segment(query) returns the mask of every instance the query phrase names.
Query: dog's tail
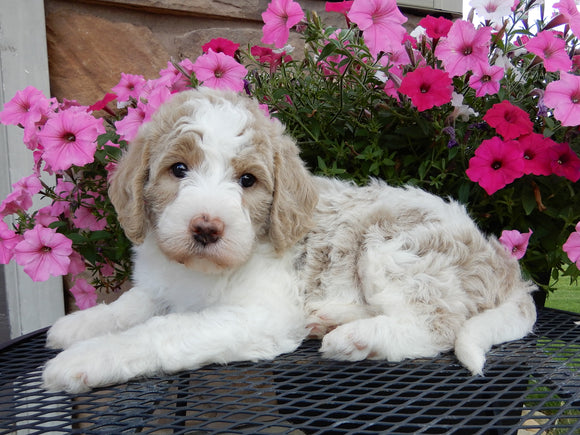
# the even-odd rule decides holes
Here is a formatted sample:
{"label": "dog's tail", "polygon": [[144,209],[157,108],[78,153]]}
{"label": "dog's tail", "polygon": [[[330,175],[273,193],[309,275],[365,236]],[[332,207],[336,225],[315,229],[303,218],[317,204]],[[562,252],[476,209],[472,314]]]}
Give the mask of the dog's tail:
{"label": "dog's tail", "polygon": [[521,285],[527,287],[514,289],[506,299],[496,307],[481,312],[467,320],[457,334],[455,344],[455,353],[460,362],[475,375],[482,375],[486,352],[494,345],[524,337],[531,332],[536,319],[536,307],[531,292],[537,288],[533,283],[521,281]]}

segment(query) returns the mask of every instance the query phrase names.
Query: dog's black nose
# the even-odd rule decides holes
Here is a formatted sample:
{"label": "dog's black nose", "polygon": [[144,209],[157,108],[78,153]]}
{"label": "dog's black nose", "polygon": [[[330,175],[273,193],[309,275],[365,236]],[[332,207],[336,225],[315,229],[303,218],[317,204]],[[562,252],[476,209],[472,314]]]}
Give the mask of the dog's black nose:
{"label": "dog's black nose", "polygon": [[215,243],[222,237],[225,227],[225,226],[222,220],[218,218],[212,218],[206,214],[202,214],[193,218],[190,223],[189,227],[194,239],[199,243],[205,246],[206,245]]}

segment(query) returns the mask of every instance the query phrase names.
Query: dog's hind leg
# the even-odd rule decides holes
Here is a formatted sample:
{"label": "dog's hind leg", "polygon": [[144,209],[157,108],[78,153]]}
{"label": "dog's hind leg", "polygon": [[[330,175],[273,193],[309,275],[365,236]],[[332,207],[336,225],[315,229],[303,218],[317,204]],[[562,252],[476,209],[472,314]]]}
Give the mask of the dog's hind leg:
{"label": "dog's hind leg", "polygon": [[359,319],[371,317],[377,314],[370,306],[359,303],[330,303],[311,304],[317,309],[312,310],[307,319],[307,326],[310,330],[309,337],[321,339],[327,333],[339,326]]}
{"label": "dog's hind leg", "polygon": [[434,339],[426,324],[414,316],[395,316],[380,315],[370,318],[357,320],[340,326],[324,336],[320,350],[325,358],[341,360],[354,361],[365,359],[383,359],[391,361],[400,361],[407,358],[432,357],[448,349]]}

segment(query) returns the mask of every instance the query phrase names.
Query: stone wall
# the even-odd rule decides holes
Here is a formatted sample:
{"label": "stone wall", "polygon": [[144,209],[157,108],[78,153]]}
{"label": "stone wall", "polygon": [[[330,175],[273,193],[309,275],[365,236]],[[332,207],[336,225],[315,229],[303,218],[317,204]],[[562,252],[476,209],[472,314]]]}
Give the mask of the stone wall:
{"label": "stone wall", "polygon": [[[143,75],[147,78],[156,78],[160,70],[167,67],[169,59],[181,60],[187,58],[194,60],[201,54],[201,45],[216,37],[224,37],[245,46],[260,44],[262,23],[261,14],[265,10],[270,0],[54,0],[45,0],[51,94],[57,98],[74,99],[87,106],[98,100],[119,81],[121,72]],[[344,19],[338,14],[328,14],[324,12],[325,0],[299,0],[304,10],[316,10],[328,24],[344,25]],[[408,27],[413,29],[419,18],[406,12],[409,19]],[[294,45],[300,44],[300,37],[292,34],[290,42]]]}

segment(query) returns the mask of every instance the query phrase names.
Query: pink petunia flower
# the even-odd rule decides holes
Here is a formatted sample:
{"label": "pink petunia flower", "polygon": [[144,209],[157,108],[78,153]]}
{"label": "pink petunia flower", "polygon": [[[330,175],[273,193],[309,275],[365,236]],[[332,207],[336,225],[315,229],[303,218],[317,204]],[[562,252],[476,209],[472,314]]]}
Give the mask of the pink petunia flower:
{"label": "pink petunia flower", "polygon": [[198,80],[205,86],[215,89],[228,89],[236,91],[242,91],[244,87],[243,80],[247,74],[247,69],[231,57],[221,53],[216,53],[209,49],[209,52],[197,58],[193,66],[193,70]]}
{"label": "pink petunia flower", "polygon": [[264,64],[269,65],[270,73],[272,73],[284,62],[288,62],[292,61],[292,56],[287,55],[285,51],[279,52],[279,53],[272,50],[271,48],[258,46],[251,46],[250,52],[253,57],[257,58],[259,62]]}
{"label": "pink petunia flower", "polygon": [[580,72],[580,55],[574,55],[572,58],[572,71],[575,72]]}
{"label": "pink petunia flower", "polygon": [[115,127],[118,134],[120,135],[121,139],[129,142],[133,140],[136,136],[140,127],[144,122],[146,114],[145,109],[146,105],[142,102],[138,102],[136,107],[131,107],[129,108],[126,116],[122,119],[115,122]]}
{"label": "pink petunia flower", "polygon": [[58,105],[58,111],[64,111],[73,108],[77,109],[81,108],[82,109],[86,109],[86,107],[81,106],[81,105],[77,100],[62,99],[62,101],[56,105]]}
{"label": "pink petunia flower", "polygon": [[524,168],[523,153],[516,141],[512,141],[504,142],[497,136],[482,142],[475,152],[475,156],[470,159],[468,168],[465,172],[471,180],[477,183],[490,195],[501,189],[512,182],[516,179],[524,175]]}
{"label": "pink petunia flower", "polygon": [[515,42],[514,40],[514,45],[517,47],[522,47],[529,42],[530,38],[526,35],[518,35],[516,38]]}
{"label": "pink petunia flower", "polygon": [[12,258],[14,253],[14,249],[17,244],[22,240],[20,236],[13,231],[9,229],[8,225],[4,221],[0,220],[0,264],[8,264]]}
{"label": "pink petunia flower", "polygon": [[546,71],[554,72],[559,71],[568,72],[572,66],[572,62],[566,51],[566,45],[565,40],[557,36],[556,32],[547,30],[540,32],[525,45],[526,49],[531,53],[535,54],[543,60]]}
{"label": "pink petunia flower", "polygon": [[288,40],[289,36],[289,30],[304,19],[304,13],[300,5],[292,0],[272,0],[269,4],[266,11],[262,13],[262,18],[264,22],[263,31],[263,36],[261,40],[264,44],[273,44],[277,48],[282,48]]}
{"label": "pink petunia flower", "polygon": [[41,182],[36,174],[24,177],[12,185],[13,190],[2,202],[0,205],[0,217],[4,217],[11,214],[27,210],[33,205],[32,197],[41,191],[42,187]]}
{"label": "pink petunia flower", "polygon": [[[42,190],[42,183],[38,177],[34,174],[29,176],[21,178],[20,180],[13,184],[13,188],[22,192],[29,196],[30,198]],[[30,201],[30,205],[32,205],[32,201]]]}
{"label": "pink petunia flower", "polygon": [[384,77],[381,78],[381,74],[377,74],[377,78],[384,80],[383,91],[384,89],[385,94],[399,102],[400,102],[400,94],[397,92],[402,82],[403,72],[401,68],[391,68],[386,74],[382,73]]}
{"label": "pink petunia flower", "polygon": [[138,99],[142,89],[146,82],[146,80],[143,76],[139,75],[121,73],[121,79],[118,84],[114,86],[111,90],[117,95],[117,100],[120,102],[124,102],[128,101],[132,98],[134,99]]}
{"label": "pink petunia flower", "polygon": [[522,135],[532,133],[533,129],[533,124],[525,111],[509,102],[507,99],[501,102],[494,104],[486,113],[482,119],[486,122],[498,132],[505,140],[514,139]]}
{"label": "pink petunia flower", "polygon": [[27,148],[33,152],[37,150],[42,149],[42,147],[38,138],[38,134],[41,130],[43,125],[48,118],[44,118],[44,123],[42,124],[38,123],[30,124],[24,127],[23,142]]}
{"label": "pink petunia flower", "polygon": [[46,98],[40,90],[32,86],[29,86],[24,89],[16,92],[15,96],[5,104],[3,109],[0,113],[0,122],[7,125],[20,125],[26,127],[31,126],[40,121],[42,117],[47,115],[50,110],[51,105],[50,100]]}
{"label": "pink petunia flower", "polygon": [[24,232],[24,239],[14,247],[14,259],[35,282],[41,281],[45,281],[51,276],[61,276],[66,274],[68,270],[70,262],[69,256],[72,254],[72,241],[62,234],[56,232],[56,230],[37,225],[31,230]]}
{"label": "pink petunia flower", "polygon": [[[381,57],[379,61],[385,67],[390,66],[389,71],[392,72],[395,68],[402,72],[406,66],[411,64],[411,60],[409,56],[409,53],[405,47],[406,46],[400,46],[399,48],[392,51]],[[413,50],[413,53],[416,57],[415,61],[419,61],[421,64],[421,66],[425,66],[422,58],[420,54],[415,50]]]}
{"label": "pink petunia flower", "polygon": [[113,265],[107,262],[103,263],[97,263],[96,265],[98,268],[100,275],[106,277],[111,277],[115,275],[115,269]]}
{"label": "pink petunia flower", "polygon": [[73,223],[76,228],[82,229],[86,229],[92,231],[99,231],[104,229],[107,224],[107,220],[104,218],[98,218],[92,211],[94,207],[94,199],[88,198],[83,199],[83,204],[78,209],[74,211],[72,218]]}
{"label": "pink petunia flower", "polygon": [[353,4],[347,17],[358,26],[362,30],[364,40],[371,53],[375,55],[381,52],[389,52],[399,47],[404,37],[407,32],[402,25],[408,20],[400,11],[397,6],[396,0],[357,0]]}
{"label": "pink petunia flower", "polygon": [[567,143],[560,144],[557,144],[551,147],[549,152],[550,156],[552,172],[556,175],[564,177],[573,182],[580,180],[580,159]]}
{"label": "pink petunia flower", "polygon": [[348,13],[350,10],[354,2],[353,0],[349,1],[333,2],[325,2],[325,12],[335,12],[343,14],[346,20],[347,27],[350,27],[350,21],[348,17]]}
{"label": "pink petunia flower", "polygon": [[454,22],[443,17],[435,17],[428,15],[419,21],[419,25],[425,29],[427,36],[435,40],[442,38],[447,36],[450,29],[453,23]]}
{"label": "pink petunia flower", "polygon": [[112,176],[116,170],[118,163],[114,162],[110,162],[112,163],[108,163],[105,167],[105,169],[107,173],[107,180],[110,182]]}
{"label": "pink petunia flower", "polygon": [[68,274],[69,274],[75,277],[86,270],[86,266],[85,259],[78,252],[73,250],[72,254],[70,256],[70,262],[68,270]]}
{"label": "pink petunia flower", "polygon": [[558,10],[561,15],[564,16],[570,27],[575,36],[578,37],[580,36],[580,13],[576,4],[575,0],[560,0],[559,2],[554,4],[553,7]]}
{"label": "pink petunia flower", "polygon": [[418,111],[423,111],[436,106],[440,106],[451,101],[453,89],[452,80],[446,72],[427,66],[415,70],[405,75],[399,88],[399,92],[411,98],[412,103],[416,106]]}
{"label": "pink petunia flower", "polygon": [[102,99],[94,103],[93,105],[89,106],[88,110],[89,112],[98,111],[106,109],[107,105],[111,102],[117,99],[117,95],[113,93],[106,93]]}
{"label": "pink petunia flower", "polygon": [[461,76],[470,70],[474,71],[484,68],[488,63],[488,56],[491,38],[491,27],[483,27],[476,29],[472,23],[464,20],[457,20],[453,24],[446,38],[441,39],[435,50],[435,54],[443,63],[445,70],[452,76]]}
{"label": "pink petunia flower", "polygon": [[167,93],[170,94],[183,91],[191,87],[191,82],[189,77],[183,74],[181,70],[190,76],[194,74],[191,68],[193,64],[189,59],[185,59],[179,63],[180,70],[171,62],[167,62],[167,68],[161,70],[159,79],[151,81],[151,80],[146,83],[140,95],[140,99],[148,99],[149,95],[156,89],[162,87],[166,88]]}
{"label": "pink petunia flower", "polygon": [[569,258],[573,262],[575,262],[577,267],[580,268],[580,222],[578,222],[575,228],[575,232],[572,232],[562,247],[564,252],[566,252]]}
{"label": "pink petunia flower", "polygon": [[552,174],[551,159],[550,149],[557,144],[552,139],[544,137],[542,134],[535,133],[519,136],[518,141],[523,152],[524,156],[524,173],[547,176]]}
{"label": "pink petunia flower", "polygon": [[476,90],[476,97],[482,97],[486,95],[493,95],[498,93],[500,88],[500,81],[504,75],[504,71],[503,67],[486,65],[477,69],[469,79],[469,86]]}
{"label": "pink petunia flower", "polygon": [[503,230],[499,240],[504,246],[511,256],[519,260],[524,256],[526,252],[528,247],[529,241],[533,233],[532,229],[525,233],[521,233],[516,230]]}
{"label": "pink petunia flower", "polygon": [[51,206],[46,206],[39,209],[35,216],[35,223],[39,224],[46,227],[55,222],[58,221],[58,214],[54,214],[57,209],[50,205]]}
{"label": "pink petunia flower", "polygon": [[223,53],[229,56],[233,57],[238,49],[240,44],[234,42],[228,39],[219,37],[221,38],[215,38],[211,40],[206,44],[202,45],[202,49],[203,53],[207,53],[210,49],[217,53]]}
{"label": "pink petunia flower", "polygon": [[105,132],[102,119],[95,118],[82,109],[69,109],[56,114],[54,118],[49,119],[43,129],[38,135],[44,149],[43,158],[54,171],[69,169],[72,165],[81,166],[93,162],[97,144],[97,137]]}
{"label": "pink petunia flower", "polygon": [[259,104],[259,109],[263,112],[266,117],[270,118],[271,116],[269,108],[270,107],[266,104]]}
{"label": "pink petunia flower", "polygon": [[144,121],[148,122],[152,116],[162,104],[170,99],[172,95],[171,85],[161,78],[154,80],[149,80],[146,85],[141,95],[141,99],[146,99],[147,103],[142,105],[145,114]]}
{"label": "pink petunia flower", "polygon": [[560,80],[548,83],[544,95],[544,103],[549,107],[554,108],[554,117],[558,120],[565,126],[575,126],[580,124],[580,76],[567,73],[560,73]]}
{"label": "pink petunia flower", "polygon": [[[163,102],[167,101],[172,96],[170,87],[178,88],[182,88],[177,77],[172,75],[168,72],[169,67],[161,79],[147,81],[143,87],[138,101],[136,107],[129,107],[127,114],[123,119],[115,122],[116,131],[120,135],[121,139],[130,142],[135,138],[141,125],[150,120],[152,116]],[[187,87],[184,79],[183,86],[183,90]],[[183,78],[183,74],[179,73],[179,77]],[[178,70],[171,66],[176,71]]]}
{"label": "pink petunia flower", "polygon": [[95,306],[97,301],[97,296],[96,289],[91,285],[83,278],[78,278],[70,289],[70,292],[73,294],[77,307],[82,310]]}
{"label": "pink petunia flower", "polygon": [[[139,101],[144,103],[149,104],[151,99],[151,95],[157,91],[162,90],[170,95],[171,93],[172,84],[175,80],[175,73],[167,74],[162,73],[167,70],[161,70],[160,75],[157,79],[151,80],[147,80],[143,86],[139,95]],[[187,59],[186,59],[189,64],[189,69],[185,60],[182,62],[180,64],[184,70],[189,70],[193,76],[193,70],[190,68],[194,65]]]}

